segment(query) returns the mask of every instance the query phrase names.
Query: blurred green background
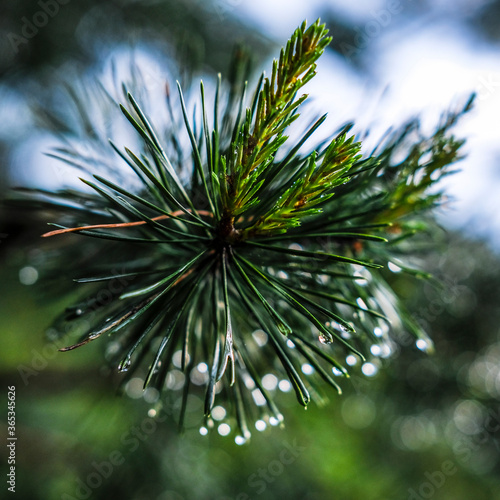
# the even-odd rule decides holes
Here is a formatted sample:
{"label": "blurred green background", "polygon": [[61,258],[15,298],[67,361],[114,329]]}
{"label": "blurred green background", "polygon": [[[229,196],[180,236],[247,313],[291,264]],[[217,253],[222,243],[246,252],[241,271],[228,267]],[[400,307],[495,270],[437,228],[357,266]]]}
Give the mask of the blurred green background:
{"label": "blurred green background", "polygon": [[[6,435],[7,386],[16,385],[16,494],[23,499],[124,498],[134,500],[242,500],[246,499],[365,500],[394,499],[484,500],[500,498],[500,422],[499,261],[493,228],[486,229],[489,191],[475,192],[476,204],[482,195],[484,212],[467,212],[467,207],[443,216],[445,246],[426,256],[426,267],[445,283],[445,293],[401,274],[393,274],[394,286],[405,297],[414,316],[426,326],[437,347],[434,355],[424,354],[401,338],[395,353],[373,379],[354,370],[351,384],[343,383],[344,396],[332,395],[330,403],[322,408],[312,405],[305,412],[290,394],[275,393],[285,416],[285,427],[253,432],[251,443],[238,447],[230,437],[199,435],[196,415],[202,411],[193,400],[190,428],[180,437],[172,421],[156,422],[147,414],[151,406],[143,399],[116,396],[117,374],[106,367],[103,350],[98,342],[69,353],[56,353],[54,345],[44,334],[53,318],[70,299],[65,296],[47,302],[47,287],[37,276],[37,267],[43,260],[44,247],[39,241],[51,213],[3,208],[0,219],[0,309],[2,402],[0,425]],[[163,64],[176,68],[179,75],[196,79],[206,74],[227,73],[234,44],[244,41],[254,56],[256,69],[269,68],[269,58],[306,15],[312,22],[319,14],[330,25],[334,39],[331,52],[323,64],[344,68],[343,80],[370,81],[379,70],[369,55],[375,43],[398,45],[405,38],[405,23],[415,32],[429,24],[465,30],[478,51],[498,51],[498,32],[494,27],[500,11],[499,2],[458,2],[454,17],[424,1],[400,2],[389,27],[378,21],[380,34],[365,43],[355,38],[395,2],[360,2],[370,17],[358,18],[341,2],[313,2],[307,6],[233,0],[201,1],[124,0],[106,1],[37,2],[2,0],[0,11],[0,187],[3,198],[12,186],[22,184],[49,187],[60,181],[40,154],[49,143],[46,125],[42,125],[30,106],[41,102],[64,117],[64,109],[58,109],[58,93],[63,77],[77,86],[81,78],[97,74],[112,58],[132,50],[153,60],[149,83],[154,87],[164,73]],[[493,153],[481,172],[495,179],[499,156]],[[35,34],[24,27],[38,19],[40,26]],[[455,93],[451,88],[442,110],[452,102]],[[61,280],[73,278],[61,268]],[[339,125],[345,117],[338,103]],[[335,81],[327,89],[335,94]]]}

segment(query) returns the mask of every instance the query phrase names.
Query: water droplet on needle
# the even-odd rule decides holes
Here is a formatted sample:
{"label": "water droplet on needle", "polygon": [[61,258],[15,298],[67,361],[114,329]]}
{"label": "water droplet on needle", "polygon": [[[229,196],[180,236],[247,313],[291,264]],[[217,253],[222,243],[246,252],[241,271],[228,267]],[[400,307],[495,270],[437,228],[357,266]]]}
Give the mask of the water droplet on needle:
{"label": "water droplet on needle", "polygon": [[332,340],[323,335],[320,335],[318,338],[319,341],[323,344],[327,344],[327,345],[332,343]]}

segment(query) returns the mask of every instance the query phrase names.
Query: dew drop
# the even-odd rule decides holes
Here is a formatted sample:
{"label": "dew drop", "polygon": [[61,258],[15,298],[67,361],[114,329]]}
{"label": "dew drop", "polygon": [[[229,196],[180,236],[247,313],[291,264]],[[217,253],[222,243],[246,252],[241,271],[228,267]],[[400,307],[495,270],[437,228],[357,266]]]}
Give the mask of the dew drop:
{"label": "dew drop", "polygon": [[278,385],[279,389],[283,392],[289,392],[292,388],[292,387],[289,381],[284,379],[285,380],[281,380]]}
{"label": "dew drop", "polygon": [[224,423],[223,423],[218,426],[218,433],[222,436],[226,436],[231,432],[231,428],[228,424]]}
{"label": "dew drop", "polygon": [[332,343],[332,342],[331,338],[328,338],[324,335],[320,335],[318,338],[318,339],[322,344],[326,344],[327,345]]}
{"label": "dew drop", "polygon": [[275,390],[277,386],[279,381],[277,377],[273,374],[267,374],[263,376],[262,380],[262,384],[265,389],[271,391]]}
{"label": "dew drop", "polygon": [[361,297],[358,297],[356,300],[357,305],[362,309],[365,310],[369,309],[368,308],[366,304]]}
{"label": "dew drop", "polygon": [[235,439],[235,443],[238,445],[243,445],[246,441],[245,437],[241,436],[236,436]]}
{"label": "dew drop", "polygon": [[255,388],[255,383],[253,379],[249,376],[247,376],[244,378],[244,382],[247,389],[252,390]]}
{"label": "dew drop", "polygon": [[261,389],[254,389],[252,392],[252,396],[256,405],[259,406],[263,406],[266,404],[266,400],[261,391],[259,390]]}
{"label": "dew drop", "polygon": [[158,390],[152,387],[149,387],[144,390],[143,395],[144,400],[148,403],[155,403],[158,401],[160,394]]}
{"label": "dew drop", "polygon": [[258,431],[263,431],[266,429],[267,425],[265,421],[263,420],[258,420],[255,422],[255,426]]}
{"label": "dew drop", "polygon": [[388,265],[389,270],[394,273],[398,273],[402,271],[402,268],[398,266],[392,262],[389,262]]}
{"label": "dew drop", "polygon": [[38,279],[39,275],[37,269],[31,266],[27,266],[20,269],[19,274],[19,280],[21,284],[26,285],[33,285]]}
{"label": "dew drop", "polygon": [[213,408],[211,412],[211,415],[215,420],[220,421],[224,419],[226,415],[226,409],[221,406],[217,406]]}
{"label": "dew drop", "polygon": [[345,333],[355,333],[355,328],[348,324],[340,324],[340,329]]}
{"label": "dew drop", "polygon": [[416,347],[420,350],[422,351],[426,351],[429,347],[429,345],[427,341],[423,339],[418,339],[416,343]]}
{"label": "dew drop", "polygon": [[197,368],[200,373],[207,373],[208,369],[208,365],[207,364],[202,362],[197,365]]}
{"label": "dew drop", "polygon": [[357,358],[353,355],[348,355],[346,358],[346,362],[349,366],[353,366],[357,364]]}
{"label": "dew drop", "polygon": [[131,359],[132,358],[128,357],[126,358],[120,362],[118,369],[119,372],[127,372],[130,367],[131,363]]}
{"label": "dew drop", "polygon": [[166,375],[164,386],[169,389],[174,390],[179,390],[184,387],[185,381],[185,374],[179,370],[172,370]]}
{"label": "dew drop", "polygon": [[317,278],[319,282],[323,284],[327,284],[329,281],[329,276],[327,275],[318,275]]}
{"label": "dew drop", "polygon": [[367,362],[362,365],[362,371],[365,376],[370,377],[375,376],[378,370],[378,369],[374,364]]}
{"label": "dew drop", "polygon": [[304,363],[301,367],[302,372],[306,375],[310,375],[315,372],[313,366],[307,363]]}
{"label": "dew drop", "polygon": [[[172,357],[172,363],[173,363],[175,367],[180,368],[182,367],[183,354],[182,350],[177,350]],[[188,353],[186,356],[186,363],[189,363],[190,357]]]}
{"label": "dew drop", "polygon": [[258,345],[261,347],[267,344],[268,340],[268,334],[261,330],[255,330],[252,334],[252,336]]}
{"label": "dew drop", "polygon": [[138,399],[143,397],[143,392],[144,380],[138,377],[133,377],[135,378],[130,379],[125,386],[125,392],[130,398],[134,399]]}

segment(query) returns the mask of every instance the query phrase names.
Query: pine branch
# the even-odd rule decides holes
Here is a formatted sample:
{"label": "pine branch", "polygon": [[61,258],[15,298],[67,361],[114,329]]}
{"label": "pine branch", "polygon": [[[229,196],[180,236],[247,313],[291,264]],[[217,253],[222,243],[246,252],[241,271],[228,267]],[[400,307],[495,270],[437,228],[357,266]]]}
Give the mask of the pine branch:
{"label": "pine branch", "polygon": [[[356,361],[371,376],[395,348],[395,335],[404,330],[431,347],[431,341],[405,308],[382,268],[390,263],[418,278],[429,279],[428,274],[407,264],[418,241],[431,248],[436,230],[432,211],[443,199],[435,183],[450,172],[449,166],[460,159],[462,142],[449,132],[461,115],[471,109],[472,99],[460,111],[448,113],[430,136],[422,135],[415,120],[387,137],[371,155],[361,155],[361,145],[346,127],[330,141],[303,152],[304,147],[327,117],[321,116],[294,145],[288,142],[289,127],[297,120],[306,95],[298,96],[302,88],[316,74],[316,63],[330,40],[319,20],[307,28],[305,21],[294,33],[272,66],[271,78],[261,78],[249,104],[246,99],[246,83],[233,78],[228,93],[219,75],[212,104],[201,83],[200,89],[201,111],[190,120],[190,101],[178,85],[179,97],[175,103],[167,84],[165,115],[169,123],[159,126],[148,119],[147,104],[127,93],[120,109],[137,136],[137,144],[131,148],[99,142],[100,135],[92,129],[91,117],[110,109],[107,92],[100,92],[94,103],[86,96],[85,107],[77,106],[83,116],[86,143],[95,146],[95,161],[80,157],[78,148],[59,148],[55,155],[80,173],[86,163],[92,178],[81,178],[89,192],[62,189],[57,192],[25,190],[24,204],[55,210],[61,215],[56,229],[43,235],[54,248],[53,271],[61,293],[67,293],[59,270],[73,268],[82,294],[53,324],[58,337],[69,337],[67,352],[110,334],[114,346],[109,360],[122,373],[125,393],[132,374],[163,394],[162,401],[171,396],[182,430],[190,393],[197,393],[205,402],[203,434],[215,425],[212,413],[217,402],[226,408],[226,422],[238,429],[237,443],[250,437],[249,421],[258,419],[258,429],[283,422],[274,399],[276,387],[267,383],[265,375],[276,375],[281,387],[292,387],[301,406],[322,397],[324,383],[341,393],[339,381]],[[238,51],[232,75],[247,75],[247,62]],[[117,176],[116,161],[126,165],[130,176]],[[113,157],[100,156],[109,149]],[[104,166],[94,173],[94,165]]]}
{"label": "pine branch", "polygon": [[306,29],[305,21],[294,33],[285,48],[281,50],[279,61],[275,60],[273,64],[271,79],[265,78],[262,89],[257,91],[254,106],[246,110],[246,118],[236,140],[232,145],[227,164],[224,181],[228,184],[226,197],[222,200],[223,208],[223,227],[232,226],[236,216],[246,212],[263,183],[267,171],[275,154],[288,138],[283,134],[289,125],[298,118],[297,109],[308,96],[304,95],[297,99],[296,94],[316,73],[316,61],[321,55],[331,39],[326,36],[328,31],[318,21]]}

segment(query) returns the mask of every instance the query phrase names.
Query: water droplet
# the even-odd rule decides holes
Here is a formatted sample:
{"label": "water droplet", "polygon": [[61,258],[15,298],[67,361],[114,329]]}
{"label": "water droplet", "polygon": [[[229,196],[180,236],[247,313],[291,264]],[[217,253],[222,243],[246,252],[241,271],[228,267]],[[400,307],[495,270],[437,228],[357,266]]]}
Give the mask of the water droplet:
{"label": "water droplet", "polygon": [[217,406],[212,409],[211,414],[211,415],[214,420],[220,421],[224,419],[226,415],[226,411],[224,407],[220,406]]}
{"label": "water droplet", "polygon": [[38,273],[37,269],[31,266],[28,266],[21,268],[19,272],[19,280],[21,284],[26,285],[33,285],[38,279],[39,274]]}
{"label": "water droplet", "polygon": [[370,351],[374,356],[378,356],[382,353],[382,349],[378,344],[377,346],[376,344],[371,346]]}
{"label": "water droplet", "polygon": [[377,337],[381,337],[383,335],[383,331],[382,328],[378,327],[375,327],[373,331],[374,335]]}
{"label": "water droplet", "polygon": [[244,378],[244,382],[247,389],[252,390],[255,388],[255,381],[249,376],[245,376]]}
{"label": "water droplet", "polygon": [[393,352],[393,350],[389,344],[383,344],[382,347],[382,351],[380,356],[383,358],[386,358],[390,356]]}
{"label": "water droplet", "polygon": [[346,357],[346,362],[349,366],[353,366],[357,364],[357,358],[353,355],[351,354]]}
{"label": "water droplet", "polygon": [[208,366],[207,364],[202,362],[197,365],[197,370],[201,373],[206,373],[208,370]]}
{"label": "water droplet", "polygon": [[[172,357],[172,362],[175,367],[180,368],[181,368],[182,364],[183,353],[182,350],[177,350]],[[186,364],[189,363],[190,358],[188,353],[186,356]]]}
{"label": "water droplet", "polygon": [[275,426],[277,426],[278,425],[280,421],[276,418],[274,417],[270,417],[269,421],[270,425]]}
{"label": "water droplet", "polygon": [[358,297],[356,300],[357,305],[362,309],[365,310],[369,309],[368,308],[366,304],[361,297]]}
{"label": "water droplet", "polygon": [[218,426],[218,433],[222,436],[226,436],[231,432],[231,428],[228,424],[224,423],[223,423]]}
{"label": "water droplet", "polygon": [[266,374],[262,379],[262,385],[265,389],[270,390],[275,390],[278,384],[278,378],[273,374]]}
{"label": "water droplet", "polygon": [[378,368],[373,364],[369,362],[362,364],[362,371],[364,375],[370,377],[374,376],[378,372]]}
{"label": "water droplet", "polygon": [[126,372],[129,368],[131,364],[131,359],[128,355],[125,359],[120,362],[118,369],[119,372]]}
{"label": "water droplet", "polygon": [[246,439],[242,436],[236,436],[235,439],[235,443],[238,445],[243,445],[246,441]]}
{"label": "water droplet", "polygon": [[398,266],[392,262],[389,262],[388,265],[389,270],[394,273],[398,273],[402,271],[402,268]]}
{"label": "water droplet", "polygon": [[146,402],[151,404],[152,403],[156,403],[158,400],[160,395],[159,391],[155,388],[151,387],[149,387],[144,390],[143,397]]}
{"label": "water droplet", "polygon": [[416,343],[416,347],[420,350],[425,352],[426,351],[428,350],[429,346],[428,342],[426,340],[422,339],[418,339]]}
{"label": "water droplet", "polygon": [[326,344],[327,345],[332,343],[332,339],[330,338],[328,338],[324,335],[320,335],[318,338],[318,339],[322,344]]}
{"label": "water droplet", "polygon": [[356,278],[355,280],[356,284],[360,285],[361,286],[365,286],[369,283],[368,282],[367,278],[360,273],[359,272],[355,272],[354,275]]}
{"label": "water droplet", "polygon": [[125,386],[125,392],[129,397],[133,399],[137,399],[142,398],[143,392],[144,380],[138,377],[133,377],[135,378],[130,379]]}
{"label": "water droplet", "polygon": [[171,370],[167,375],[165,381],[165,387],[171,390],[179,390],[184,387],[185,381],[185,377],[184,373],[179,370]]}
{"label": "water droplet", "polygon": [[265,421],[263,420],[258,420],[255,422],[255,426],[258,431],[263,431],[266,429],[267,425]]}
{"label": "water droplet", "polygon": [[[204,363],[200,363],[197,368],[194,368],[190,373],[190,379],[192,383],[199,386],[203,385],[207,382],[209,377],[207,372],[208,368],[206,364]],[[202,365],[202,369],[206,367],[205,371],[201,371],[200,369],[200,365]]]}
{"label": "water droplet", "polygon": [[293,341],[291,340],[287,340],[287,346],[291,349],[295,348],[295,345]]}
{"label": "water droplet", "polygon": [[252,336],[257,344],[261,347],[267,344],[268,340],[268,335],[262,330],[255,330],[252,334]]}
{"label": "water droplet", "polygon": [[291,384],[289,381],[284,379],[285,380],[281,380],[278,385],[279,389],[283,392],[288,392],[292,389]]}
{"label": "water droplet", "polygon": [[204,436],[208,434],[208,429],[204,426],[199,429],[200,434]]}
{"label": "water droplet", "polygon": [[311,365],[307,363],[304,363],[301,367],[302,372],[306,375],[311,375],[313,372],[314,374],[314,367]]}
{"label": "water droplet", "polygon": [[148,413],[147,413],[150,418],[154,418],[156,416],[157,412],[157,410],[153,408],[152,408],[148,410]]}
{"label": "water droplet", "polygon": [[346,333],[355,333],[355,330],[353,326],[348,324],[341,324],[339,325],[341,330]]}
{"label": "water droplet", "polygon": [[256,405],[259,406],[263,406],[266,404],[266,400],[261,391],[259,390],[261,389],[254,389],[252,392],[252,396]]}

